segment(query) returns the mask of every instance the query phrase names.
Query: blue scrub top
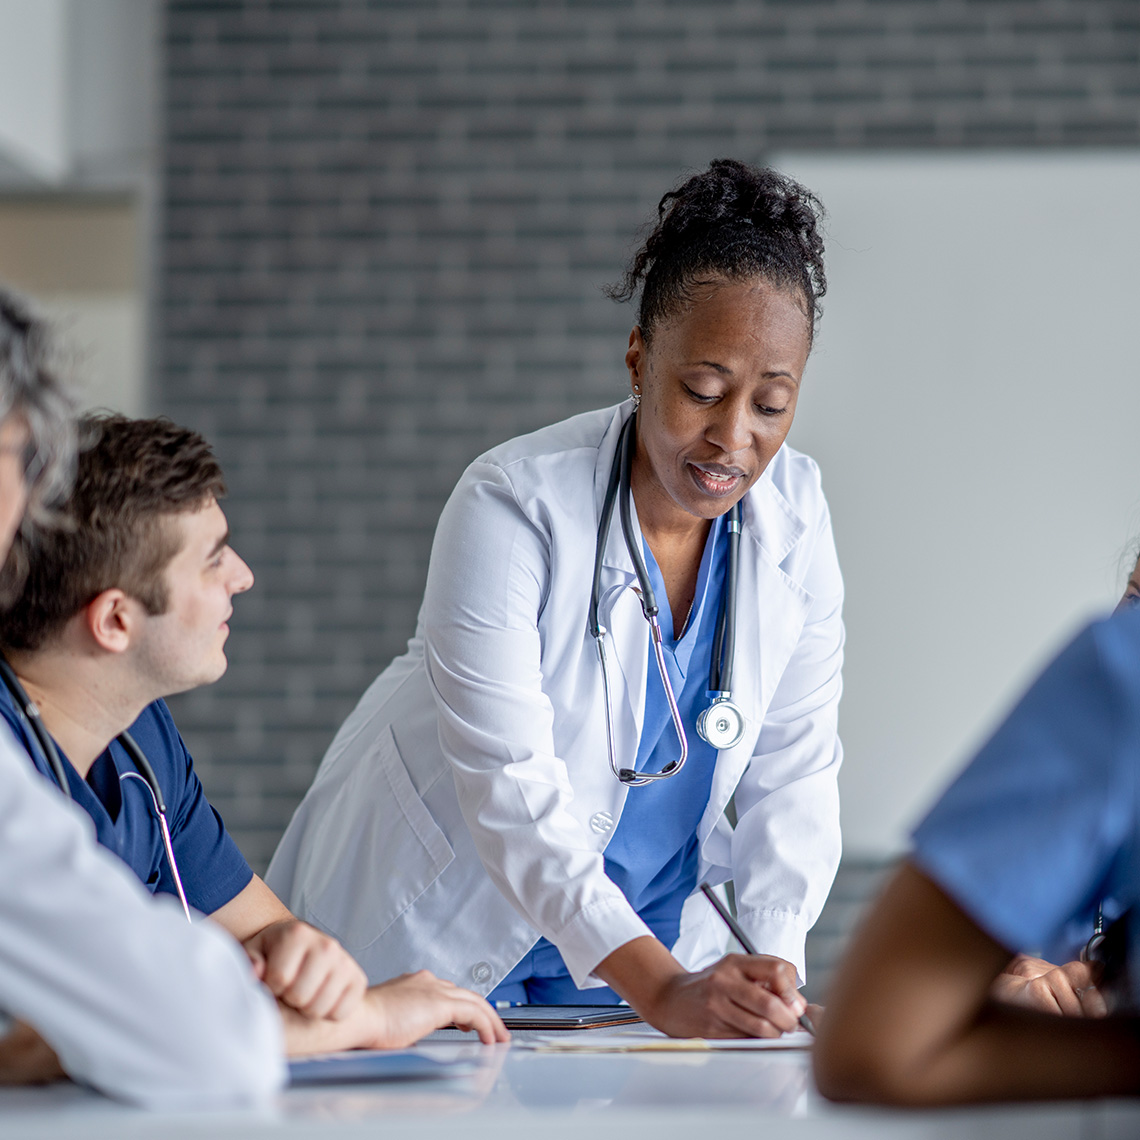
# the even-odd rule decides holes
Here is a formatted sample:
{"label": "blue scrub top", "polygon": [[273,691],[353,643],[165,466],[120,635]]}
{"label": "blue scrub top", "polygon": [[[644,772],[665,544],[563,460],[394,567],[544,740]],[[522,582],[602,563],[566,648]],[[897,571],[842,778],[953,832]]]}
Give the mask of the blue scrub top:
{"label": "blue scrub top", "polygon": [[[718,751],[696,734],[696,719],[709,702],[708,685],[712,649],[724,587],[727,558],[724,517],[714,520],[704,548],[689,623],[676,639],[662,575],[647,543],[642,542],[647,571],[659,604],[665,662],[688,738],[688,758],[681,772],[664,780],[629,789],[619,822],[605,851],[605,870],[657,938],[669,948],[678,940],[682,905],[696,886],[698,863],[697,827],[708,801]],[[555,945],[542,938],[490,995],[487,1000],[552,1004],[615,1004],[623,1000],[609,987],[580,990],[575,986]],[[680,748],[653,649],[650,643],[645,710],[636,763],[638,771],[658,772],[679,756]]]}
{"label": "blue scrub top", "polygon": [[[1090,625],[1052,662],[914,833],[913,861],[951,896],[987,933],[1011,952],[1030,952],[1053,947],[1075,921],[1083,924],[1088,938],[1097,901],[1109,897],[1137,920],[1140,895],[1140,613],[1135,610]],[[1140,946],[1134,927],[1132,947]]]}
{"label": "blue scrub top", "polygon": [[[129,730],[154,770],[165,799],[172,842],[188,902],[198,911],[210,914],[236,896],[252,879],[251,869],[225,829],[220,816],[207,801],[188,752],[163,700],[149,705]],[[161,840],[161,833],[149,786],[141,778],[122,746],[116,741],[96,759],[85,782],[64,756],[64,764],[72,800],[91,815],[99,843],[121,857],[152,893],[178,894]],[[34,766],[54,785],[56,780],[25,718],[5,686],[0,683],[0,712],[27,751]]]}

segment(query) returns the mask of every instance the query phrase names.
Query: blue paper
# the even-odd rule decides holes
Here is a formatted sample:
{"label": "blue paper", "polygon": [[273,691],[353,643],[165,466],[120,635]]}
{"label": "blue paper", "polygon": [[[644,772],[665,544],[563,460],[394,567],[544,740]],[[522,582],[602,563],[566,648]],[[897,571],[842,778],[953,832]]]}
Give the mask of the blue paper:
{"label": "blue paper", "polygon": [[401,1080],[418,1080],[459,1076],[469,1073],[474,1066],[469,1061],[441,1061],[413,1052],[355,1050],[293,1060],[289,1062],[290,1086]]}

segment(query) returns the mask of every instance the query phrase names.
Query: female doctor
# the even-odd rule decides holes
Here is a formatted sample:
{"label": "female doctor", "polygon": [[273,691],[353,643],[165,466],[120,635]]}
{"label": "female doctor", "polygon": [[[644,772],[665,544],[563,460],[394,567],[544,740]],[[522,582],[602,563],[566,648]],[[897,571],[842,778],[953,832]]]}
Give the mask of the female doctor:
{"label": "female doctor", "polygon": [[[445,507],[436,533],[419,625],[407,651],[373,683],[334,740],[269,869],[267,881],[303,918],[336,935],[374,978],[422,966],[498,1000],[559,1003],[628,1001],[651,1025],[677,1036],[773,1036],[796,1028],[805,939],[828,894],[840,853],[836,776],[842,754],[836,731],[843,640],[842,587],[827,508],[814,462],[786,446],[825,285],[817,201],[806,189],[771,171],[720,160],[661,199],[658,222],[613,297],[641,299],[626,355],[631,400],[502,444],[471,464]],[[727,933],[696,886],[732,878],[739,921],[761,953],[724,955]],[[735,829],[725,813],[735,796]]]}

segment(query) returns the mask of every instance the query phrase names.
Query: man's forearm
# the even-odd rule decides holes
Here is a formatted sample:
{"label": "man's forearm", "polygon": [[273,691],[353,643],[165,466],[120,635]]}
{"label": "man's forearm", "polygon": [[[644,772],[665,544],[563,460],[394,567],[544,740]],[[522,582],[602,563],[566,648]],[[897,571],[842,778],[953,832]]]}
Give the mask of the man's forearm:
{"label": "man's forearm", "polygon": [[343,1020],[334,1020],[330,1018],[309,1018],[279,1000],[278,1005],[284,1033],[286,1055],[293,1057],[351,1049],[376,1047],[372,1018],[368,1002],[361,1003],[354,1014]]}

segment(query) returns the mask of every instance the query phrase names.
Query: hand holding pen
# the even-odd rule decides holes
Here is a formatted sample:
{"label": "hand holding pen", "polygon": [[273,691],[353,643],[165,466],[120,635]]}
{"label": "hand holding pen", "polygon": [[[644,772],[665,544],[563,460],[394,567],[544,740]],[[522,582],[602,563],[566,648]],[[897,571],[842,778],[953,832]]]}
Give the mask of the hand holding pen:
{"label": "hand holding pen", "polygon": [[[746,934],[722,903],[708,883],[704,882],[699,887],[742,948],[750,955],[758,955],[757,951]],[[805,1010],[798,1018],[799,1025],[811,1035],[815,1037],[815,1029]]]}

